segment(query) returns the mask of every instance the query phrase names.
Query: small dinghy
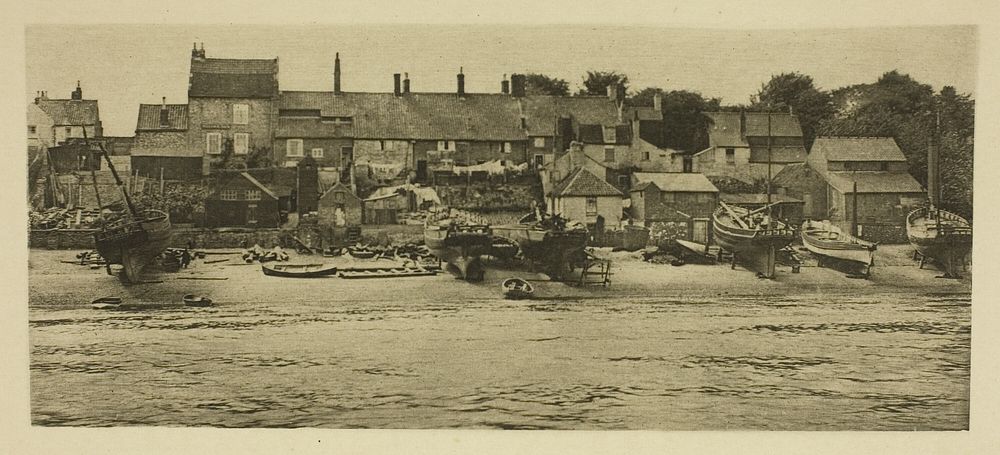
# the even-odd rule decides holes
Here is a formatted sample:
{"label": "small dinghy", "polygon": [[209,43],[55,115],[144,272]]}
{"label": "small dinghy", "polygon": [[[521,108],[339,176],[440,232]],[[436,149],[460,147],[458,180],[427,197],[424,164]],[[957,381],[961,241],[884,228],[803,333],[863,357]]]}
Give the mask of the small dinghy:
{"label": "small dinghy", "polygon": [[199,307],[204,307],[211,306],[213,302],[211,299],[203,296],[198,296],[193,294],[183,295],[183,301],[186,306]]}
{"label": "small dinghy", "polygon": [[376,256],[377,253],[375,251],[365,248],[349,248],[348,253],[353,257],[359,259],[370,259]]}
{"label": "small dinghy", "polygon": [[526,299],[531,297],[534,292],[533,286],[526,281],[520,278],[507,278],[501,283],[501,287],[504,297],[508,299]]}
{"label": "small dinghy", "polygon": [[95,309],[108,309],[119,308],[120,304],[122,303],[122,299],[118,297],[102,297],[92,301],[91,306]]}
{"label": "small dinghy", "polygon": [[264,274],[270,276],[298,278],[312,278],[328,276],[336,274],[338,270],[336,266],[324,264],[262,264],[261,267]]}

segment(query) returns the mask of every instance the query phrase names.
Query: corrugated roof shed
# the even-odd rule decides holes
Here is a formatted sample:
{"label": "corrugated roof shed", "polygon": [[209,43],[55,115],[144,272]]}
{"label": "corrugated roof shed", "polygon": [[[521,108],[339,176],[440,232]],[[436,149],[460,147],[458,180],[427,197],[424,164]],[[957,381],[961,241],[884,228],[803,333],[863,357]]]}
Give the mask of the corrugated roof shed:
{"label": "corrugated roof shed", "polygon": [[470,94],[460,97],[453,93],[413,93],[397,96],[392,93],[343,93],[335,96],[332,92],[282,92],[279,102],[279,109],[295,110],[319,109],[323,117],[352,117],[354,138],[363,139],[456,140],[505,141],[519,141],[528,139],[520,123],[520,111],[516,98],[503,94]]}
{"label": "corrugated roof shed", "polygon": [[188,104],[168,104],[166,107],[168,114],[168,121],[167,125],[161,125],[161,111],[163,107],[161,104],[140,104],[136,131],[156,131],[169,130],[182,131],[188,129]]}
{"label": "corrugated roof shed", "polygon": [[[771,137],[801,137],[802,133],[798,118],[792,114],[776,113],[766,113],[746,112],[746,136],[755,136],[766,137],[768,130],[768,116],[771,120]],[[740,117],[740,112],[709,112],[704,114],[711,120],[712,124],[708,129],[710,143],[716,146],[747,146],[747,141],[741,136]]]}
{"label": "corrugated roof shed", "polygon": [[892,137],[828,137],[822,136],[816,138],[811,151],[820,153],[829,161],[890,161],[905,162],[906,158]]}
{"label": "corrugated roof shed", "polygon": [[633,174],[638,184],[632,190],[641,190],[646,188],[646,183],[656,185],[661,191],[672,192],[703,192],[718,193],[719,191],[703,174],[697,173],[637,172]]}
{"label": "corrugated roof shed", "polygon": [[574,196],[616,196],[621,197],[624,195],[616,188],[582,167],[577,169],[568,176],[552,190],[552,195],[559,197]]}
{"label": "corrugated roof shed", "polygon": [[278,95],[278,59],[192,59],[188,95],[194,97],[260,98],[268,98]]}
{"label": "corrugated roof shed", "polygon": [[78,100],[56,99],[39,99],[36,103],[38,107],[51,117],[55,126],[81,125],[95,125],[99,120],[98,100]]}
{"label": "corrugated roof shed", "polygon": [[843,194],[854,192],[853,185],[857,181],[857,193],[920,193],[924,191],[920,184],[908,173],[894,173],[875,171],[862,171],[860,172],[826,172],[827,180],[829,184]]}

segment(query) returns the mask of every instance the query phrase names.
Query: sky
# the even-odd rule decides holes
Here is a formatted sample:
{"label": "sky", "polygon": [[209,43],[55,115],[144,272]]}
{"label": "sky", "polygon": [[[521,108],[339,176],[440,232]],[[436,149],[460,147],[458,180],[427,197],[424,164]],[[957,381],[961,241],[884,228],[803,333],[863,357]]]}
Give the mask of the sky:
{"label": "sky", "polygon": [[587,70],[613,70],[628,74],[632,91],[651,86],[672,90],[686,89],[721,98],[724,104],[746,103],[773,74],[795,71],[810,75],[821,89],[833,89],[847,85],[874,82],[883,73],[896,69],[936,88],[949,85],[974,96],[976,91],[977,29],[973,26],[768,30],[731,30],[640,26],[400,25],[314,25],[253,26],[97,25],[34,25],[26,27],[26,101],[31,102],[37,90],[47,90],[49,98],[67,98],[79,79],[86,99],[98,99],[105,135],[132,136],[140,103],[158,103],[164,95],[169,103],[185,103],[192,42],[203,43],[209,58],[279,58],[279,82],[282,90],[331,90],[334,53],[341,53],[344,91],[392,91],[392,73],[409,72],[413,91],[454,92],[456,75],[461,67],[468,92],[498,92],[504,74],[537,72],[568,80],[575,92]]}

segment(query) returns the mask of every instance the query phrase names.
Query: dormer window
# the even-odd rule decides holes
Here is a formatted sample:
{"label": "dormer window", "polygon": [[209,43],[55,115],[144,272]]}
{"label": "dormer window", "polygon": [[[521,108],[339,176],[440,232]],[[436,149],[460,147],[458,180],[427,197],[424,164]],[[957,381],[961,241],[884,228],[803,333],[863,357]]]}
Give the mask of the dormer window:
{"label": "dormer window", "polygon": [[613,126],[604,126],[602,130],[603,132],[603,142],[606,143],[612,143],[612,144],[617,142],[616,135],[616,128]]}
{"label": "dormer window", "polygon": [[442,140],[437,142],[437,149],[440,151],[455,151],[456,149],[455,141],[448,141]]}

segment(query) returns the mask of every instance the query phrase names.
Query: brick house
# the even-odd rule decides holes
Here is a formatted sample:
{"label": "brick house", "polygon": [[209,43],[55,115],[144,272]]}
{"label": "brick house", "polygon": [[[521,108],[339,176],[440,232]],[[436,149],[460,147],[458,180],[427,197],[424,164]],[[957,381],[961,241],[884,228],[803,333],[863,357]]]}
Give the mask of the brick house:
{"label": "brick house", "polygon": [[43,91],[38,93],[33,102],[27,106],[27,133],[29,153],[35,153],[43,147],[52,147],[66,143],[69,138],[83,138],[85,128],[88,138],[100,138],[103,134],[97,100],[83,100],[83,93],[78,80],[76,89],[72,92],[69,99],[49,99],[47,93]]}
{"label": "brick house", "polygon": [[137,172],[140,176],[158,178],[162,175],[164,179],[177,180],[201,178],[202,172],[203,155],[201,151],[190,146],[188,139],[189,125],[188,104],[166,104],[164,97],[162,104],[140,104],[134,140],[130,152],[131,173]]}
{"label": "brick house", "polygon": [[718,204],[719,191],[704,175],[695,173],[657,173],[635,172],[632,177],[633,182],[629,193],[631,218],[635,222],[650,229],[650,235],[658,244],[660,240],[680,237],[702,243],[708,243],[711,217]]}
{"label": "brick house", "polygon": [[278,227],[280,222],[279,205],[279,199],[277,195],[248,173],[243,172],[222,177],[205,201],[206,227],[242,227],[273,228]]}
{"label": "brick house", "polygon": [[318,215],[320,224],[330,226],[342,226],[347,225],[351,226],[360,225],[363,219],[363,215],[362,200],[352,192],[350,188],[342,182],[338,182],[323,193],[319,200],[319,206]]}
{"label": "brick house", "polygon": [[[926,197],[922,187],[908,172],[908,161],[892,137],[817,137],[807,161],[809,165],[826,183],[825,198],[827,218],[847,232],[856,226],[857,235],[867,240],[886,243],[905,242],[905,217],[911,210],[924,204]],[[858,208],[855,213],[855,200]]]}
{"label": "brick house", "polygon": [[192,51],[188,92],[189,146],[194,150],[202,151],[204,157],[203,172],[207,174],[212,165],[227,160],[245,161],[253,153],[264,153],[270,148],[275,120],[274,107],[278,94],[278,59],[227,59],[207,58],[203,47]]}
{"label": "brick house", "polygon": [[[801,128],[795,115],[782,113],[729,112],[711,112],[705,114],[711,122],[708,128],[708,148],[694,154],[692,160],[692,171],[705,174],[710,177],[728,177],[751,183],[755,180],[766,178],[768,174],[768,162],[770,162],[772,176],[788,165],[805,162],[806,156]],[[771,145],[770,160],[768,156],[768,146],[769,139]]]}
{"label": "brick house", "polygon": [[547,212],[558,214],[569,220],[581,222],[587,226],[591,233],[602,232],[606,229],[615,229],[620,228],[623,210],[623,193],[615,187],[583,167],[578,167],[553,188],[547,196]]}

